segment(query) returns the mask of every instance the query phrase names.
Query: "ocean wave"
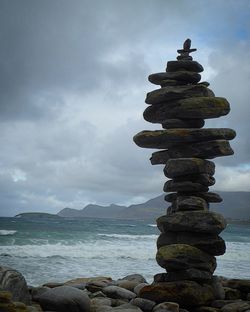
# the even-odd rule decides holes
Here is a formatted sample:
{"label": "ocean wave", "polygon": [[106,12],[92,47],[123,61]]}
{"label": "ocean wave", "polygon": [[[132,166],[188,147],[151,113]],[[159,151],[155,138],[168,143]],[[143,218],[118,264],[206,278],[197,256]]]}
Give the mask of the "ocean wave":
{"label": "ocean wave", "polygon": [[155,224],[148,224],[148,226],[153,227],[157,227],[157,225]]}
{"label": "ocean wave", "polygon": [[14,234],[18,232],[15,230],[0,230],[0,236],[14,235]]}

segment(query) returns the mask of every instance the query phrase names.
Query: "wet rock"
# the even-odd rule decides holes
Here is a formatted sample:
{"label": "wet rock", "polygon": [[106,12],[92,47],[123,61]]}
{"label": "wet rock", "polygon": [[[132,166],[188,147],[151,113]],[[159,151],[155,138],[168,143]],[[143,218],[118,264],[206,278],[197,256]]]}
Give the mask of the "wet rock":
{"label": "wet rock", "polygon": [[151,104],[156,105],[160,103],[166,103],[166,102],[174,100],[183,98],[187,98],[196,96],[201,97],[207,97],[214,96],[214,93],[209,89],[203,85],[185,85],[183,86],[169,86],[163,87],[160,89],[155,90],[148,93],[145,101],[147,104]]}
{"label": "wet rock", "polygon": [[168,232],[166,233],[160,233],[162,234],[158,237],[157,244],[157,248],[159,248],[163,246],[173,244],[177,244],[181,243],[190,245],[200,249],[205,252],[211,255],[216,256],[224,254],[226,249],[225,242],[222,238],[215,234],[198,233],[200,234],[198,236],[197,233],[187,232]]}
{"label": "wet rock", "polygon": [[157,73],[149,75],[148,80],[152,83],[158,85],[162,85],[162,82],[163,84],[165,80],[172,80],[181,81],[189,83],[196,83],[200,81],[201,77],[201,75],[195,72],[188,71],[184,70],[186,71],[170,72],[165,72]]}
{"label": "wet rock", "polygon": [[179,129],[160,130],[150,131],[148,130],[142,131],[134,136],[134,141],[138,146],[146,148],[156,148],[163,149],[168,148],[180,143],[186,143],[190,142],[191,143],[196,142],[216,140],[232,140],[235,136],[235,131],[231,129],[225,128],[212,128],[194,129],[182,128],[184,129],[177,128]]}
{"label": "wet rock", "polygon": [[183,212],[177,212],[169,216],[162,216],[157,219],[157,226],[161,232],[186,232],[184,231],[191,232],[210,233],[215,234],[219,234],[226,226],[226,222],[222,215],[214,212],[206,211],[187,211]]}
{"label": "wet rock", "polygon": [[164,168],[164,173],[166,177],[170,178],[174,178],[181,177],[187,175],[203,174],[207,174],[211,176],[213,175],[215,171],[215,167],[214,163],[210,161],[197,158],[183,158],[179,159],[171,159],[167,162],[165,167]]}
{"label": "wet rock", "polygon": [[10,292],[12,295],[12,300],[14,301],[18,301],[22,302],[26,304],[30,304],[31,300],[27,284],[25,279],[21,273],[11,268],[2,266],[0,268],[0,288],[1,290]]}
{"label": "wet rock", "polygon": [[140,297],[154,301],[158,303],[169,301],[178,303],[181,307],[190,307],[204,305],[209,304],[213,300],[214,296],[213,291],[211,286],[204,284],[199,284],[193,281],[177,281],[175,282],[159,283],[152,285],[146,286],[140,290]]}
{"label": "wet rock", "polygon": [[195,247],[185,244],[174,244],[168,245],[162,247],[157,250],[156,260],[159,265],[167,270],[168,272],[182,270],[186,270],[192,268],[200,270],[209,271],[207,272],[213,273],[216,267],[216,259],[212,256],[206,253]]}
{"label": "wet rock", "polygon": [[234,153],[231,147],[229,142],[225,140],[214,140],[216,141],[198,142],[199,143],[182,144],[178,146],[172,146],[169,150],[154,152],[150,159],[152,165],[159,164],[166,164],[167,161],[172,158],[189,158],[189,157],[193,158],[212,159],[216,157],[228,156]]}
{"label": "wet rock", "polygon": [[104,291],[102,292],[108,296],[108,297],[116,299],[128,299],[128,300],[132,299],[136,297],[135,293],[123,288],[116,286],[106,286],[108,287],[104,287],[102,291]]}
{"label": "wet rock", "polygon": [[162,104],[152,105],[146,108],[143,114],[144,119],[149,122],[154,123],[158,123],[163,124],[169,119],[205,119],[216,118],[227,115],[230,111],[230,106],[225,98],[217,97],[191,97],[188,98],[176,100]]}
{"label": "wet rock", "polygon": [[153,312],[179,312],[179,304],[172,302],[164,302],[159,304],[154,307]]}
{"label": "wet rock", "polygon": [[198,73],[203,71],[204,70],[202,66],[202,65],[195,61],[187,60],[179,60],[177,61],[168,61],[166,71],[169,72],[184,71],[182,70],[189,71],[198,72]]}
{"label": "wet rock", "polygon": [[90,300],[88,296],[82,291],[76,288],[69,286],[58,286],[60,287],[53,288],[42,294],[37,300],[41,306],[43,310],[51,310],[61,312],[90,312]]}
{"label": "wet rock", "polygon": [[246,293],[250,292],[250,280],[248,279],[229,279],[226,284],[226,286],[234,289],[237,289],[241,291]]}

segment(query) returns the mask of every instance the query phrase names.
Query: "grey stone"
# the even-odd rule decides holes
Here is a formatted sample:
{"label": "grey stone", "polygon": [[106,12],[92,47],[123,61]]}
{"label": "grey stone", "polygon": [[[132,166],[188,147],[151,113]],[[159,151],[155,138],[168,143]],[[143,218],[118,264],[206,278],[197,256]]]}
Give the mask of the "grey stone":
{"label": "grey stone", "polygon": [[153,312],[179,312],[179,304],[172,302],[164,302],[159,304],[154,307]]}
{"label": "grey stone", "polygon": [[13,301],[18,301],[26,304],[29,305],[31,301],[31,299],[26,281],[22,274],[16,270],[9,267],[0,266],[0,289],[11,293]]}
{"label": "grey stone", "polygon": [[[188,196],[195,196],[203,198],[206,202],[211,203],[217,203],[222,202],[222,199],[219,194],[211,192],[199,192],[195,193],[189,193]],[[165,200],[168,202],[174,202],[177,198],[178,195],[185,195],[186,197],[186,194],[184,194],[170,193],[165,196]]]}
{"label": "grey stone", "polygon": [[201,75],[195,72],[187,71],[180,71],[176,72],[165,72],[157,73],[149,75],[148,80],[152,83],[158,85],[162,85],[162,82],[163,84],[165,80],[172,80],[183,81],[189,83],[196,83],[200,81],[201,77]]}
{"label": "grey stone", "polygon": [[84,292],[79,289],[69,286],[58,286],[60,287],[53,288],[42,294],[37,300],[41,306],[43,310],[51,310],[61,312],[90,312],[90,300],[88,296]]}
{"label": "grey stone", "polygon": [[222,215],[214,212],[206,211],[186,211],[184,212],[177,212],[169,216],[164,215],[160,217],[156,220],[158,228],[162,232],[187,232],[193,232],[206,233],[219,234],[223,230],[224,230],[226,226],[226,222]]}
{"label": "grey stone", "polygon": [[182,86],[168,86],[152,91],[148,93],[145,101],[147,104],[151,104],[156,105],[160,103],[166,103],[166,102],[174,100],[183,98],[196,97],[207,97],[214,96],[214,93],[204,85],[186,85]]}
{"label": "grey stone", "polygon": [[190,269],[174,271],[165,273],[160,273],[155,275],[154,277],[154,281],[155,283],[162,282],[171,282],[185,280],[190,280],[198,282],[212,281],[212,273],[206,271],[193,268],[190,268]]}
{"label": "grey stone", "polygon": [[206,253],[195,247],[185,244],[174,244],[168,245],[162,247],[157,250],[156,260],[159,265],[167,270],[168,272],[182,270],[186,270],[192,268],[200,270],[209,271],[207,272],[213,273],[216,267],[216,258]]}
{"label": "grey stone", "polygon": [[181,71],[185,70],[189,71],[198,72],[198,73],[203,71],[204,70],[202,66],[202,65],[195,61],[187,60],[180,60],[176,61],[168,61],[167,64],[166,71],[169,72]]}
{"label": "grey stone", "polygon": [[155,302],[147,299],[139,298],[135,298],[130,301],[130,304],[134,305],[140,308],[142,311],[147,312],[151,312],[153,308],[156,304]]}
{"label": "grey stone", "polygon": [[137,285],[134,289],[134,293],[137,295],[139,295],[140,290],[145,286],[149,285],[147,284],[149,283],[141,283]]}
{"label": "grey stone", "polygon": [[205,123],[204,119],[167,119],[162,125],[162,127],[166,129],[179,128],[201,128],[203,127]]}
{"label": "grey stone", "polygon": [[230,112],[230,106],[228,102],[225,98],[217,97],[191,97],[182,99],[170,101],[162,104],[152,105],[146,108],[143,114],[144,119],[149,122],[154,123],[158,123],[163,124],[169,119],[204,119],[217,118],[226,115]]}
{"label": "grey stone", "polygon": [[249,303],[245,302],[233,302],[235,303],[231,303],[226,305],[221,308],[221,312],[242,312],[250,309],[250,307]]}
{"label": "grey stone", "polygon": [[139,284],[140,283],[145,283],[147,282],[145,278],[140,274],[131,274],[129,275],[124,277],[120,280],[124,280],[136,282]]}
{"label": "grey stone", "polygon": [[199,234],[191,232],[168,232],[166,233],[161,233],[157,241],[157,248],[168,245],[173,244],[177,244],[182,243],[190,245],[200,249],[205,252],[211,255],[216,256],[224,254],[226,249],[225,241],[219,236],[215,234],[199,233]]}
{"label": "grey stone", "polygon": [[136,297],[135,293],[123,288],[116,286],[107,286],[102,289],[103,293],[107,295],[108,297],[116,299],[132,299]]}
{"label": "grey stone", "polygon": [[230,140],[234,138],[236,134],[234,130],[226,128],[207,128],[199,129],[177,128],[179,129],[157,130],[152,131],[146,130],[142,131],[135,135],[133,139],[136,144],[141,147],[146,148],[154,148],[163,149],[170,148],[177,144],[184,143],[188,143],[208,141],[215,140]]}
{"label": "grey stone", "polygon": [[208,187],[196,182],[188,181],[184,181],[176,182],[173,180],[169,180],[164,184],[163,191],[166,192],[204,192],[208,191]]}
{"label": "grey stone", "polygon": [[210,161],[197,158],[182,158],[180,159],[171,159],[167,162],[165,167],[164,168],[164,173],[166,177],[171,178],[175,178],[187,175],[204,174],[213,175],[215,171],[215,165],[214,163]]}
{"label": "grey stone", "polygon": [[176,205],[176,210],[179,211],[201,210],[208,210],[208,204],[203,198],[195,196],[180,196],[182,195],[178,196],[175,203]]}
{"label": "grey stone", "polygon": [[210,141],[194,143],[184,144],[173,146],[167,150],[152,153],[152,157],[150,158],[151,164],[155,165],[158,164],[166,164],[167,161],[172,158],[188,158],[190,157],[206,159],[212,159],[218,157],[233,155],[233,151],[231,147],[229,142],[225,140],[216,140],[214,141]]}

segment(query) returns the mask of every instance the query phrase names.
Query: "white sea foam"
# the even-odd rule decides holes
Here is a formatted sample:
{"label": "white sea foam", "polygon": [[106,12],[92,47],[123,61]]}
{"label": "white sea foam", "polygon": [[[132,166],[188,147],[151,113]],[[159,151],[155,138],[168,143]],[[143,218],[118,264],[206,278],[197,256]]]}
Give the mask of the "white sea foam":
{"label": "white sea foam", "polygon": [[14,235],[17,231],[15,230],[0,230],[0,236]]}
{"label": "white sea foam", "polygon": [[98,236],[114,238],[123,239],[129,239],[133,240],[144,239],[157,239],[158,235],[153,234],[141,235],[125,234],[105,234],[99,233]]}
{"label": "white sea foam", "polygon": [[155,224],[148,224],[148,226],[153,227],[157,227],[157,225]]}

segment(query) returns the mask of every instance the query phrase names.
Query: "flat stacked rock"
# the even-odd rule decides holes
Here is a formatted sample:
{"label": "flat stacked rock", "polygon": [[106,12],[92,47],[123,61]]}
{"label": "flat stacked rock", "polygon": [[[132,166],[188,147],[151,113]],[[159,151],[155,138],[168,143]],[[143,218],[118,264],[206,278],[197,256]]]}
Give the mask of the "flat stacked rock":
{"label": "flat stacked rock", "polygon": [[164,186],[164,192],[172,192],[166,195],[165,200],[171,204],[167,209],[167,213],[157,219],[157,225],[161,233],[157,242],[158,251],[156,257],[157,263],[166,270],[166,273],[156,274],[154,283],[142,289],[140,293],[140,297],[158,302],[173,301],[185,306],[197,306],[207,304],[216,298],[216,293],[213,275],[216,268],[216,257],[225,253],[225,241],[218,235],[226,228],[226,221],[220,214],[209,211],[210,203],[223,201],[217,193],[209,192],[209,187],[215,184],[215,164],[210,159],[217,157],[232,155],[233,151],[229,143],[236,135],[234,130],[226,128],[203,128],[206,118],[216,118],[229,114],[230,106],[227,100],[221,97],[215,97],[213,91],[208,88],[209,83],[200,81],[203,68],[198,62],[194,61],[189,54],[197,49],[191,49],[191,39],[184,41],[183,49],[176,51],[180,54],[175,61],[168,62],[166,72],[149,75],[149,81],[154,84],[159,85],[161,88],[148,93],[145,102],[149,105],[144,112],[144,119],[152,123],[160,123],[164,130],[143,131],[134,136],[134,142],[140,147],[158,149],[162,150],[152,153],[151,164],[164,164],[164,174],[169,179]]}

